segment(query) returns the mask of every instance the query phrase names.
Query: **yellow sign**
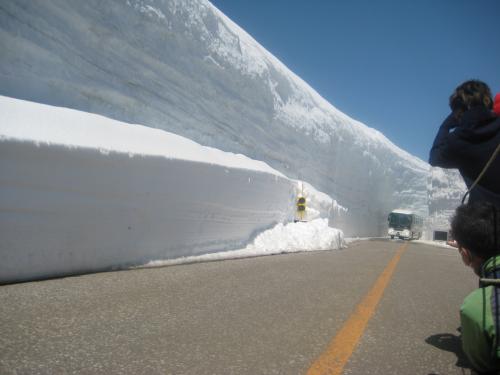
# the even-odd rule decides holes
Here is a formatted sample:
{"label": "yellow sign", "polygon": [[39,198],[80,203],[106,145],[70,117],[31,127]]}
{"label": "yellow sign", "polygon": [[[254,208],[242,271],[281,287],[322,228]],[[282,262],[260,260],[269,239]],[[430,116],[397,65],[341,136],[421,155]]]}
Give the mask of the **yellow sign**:
{"label": "yellow sign", "polygon": [[299,218],[301,221],[304,219],[304,215],[306,210],[306,201],[305,197],[299,197],[297,200],[297,211]]}
{"label": "yellow sign", "polygon": [[297,211],[305,211],[306,207],[306,199],[303,197],[299,197],[297,201]]}

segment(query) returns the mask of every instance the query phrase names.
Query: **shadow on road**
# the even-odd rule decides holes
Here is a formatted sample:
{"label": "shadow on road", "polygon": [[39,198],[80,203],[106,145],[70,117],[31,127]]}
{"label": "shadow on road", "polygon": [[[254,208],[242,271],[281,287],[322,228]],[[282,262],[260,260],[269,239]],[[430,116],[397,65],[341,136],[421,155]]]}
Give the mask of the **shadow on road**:
{"label": "shadow on road", "polygon": [[466,369],[471,369],[470,364],[465,354],[462,349],[461,344],[461,340],[460,336],[448,333],[442,333],[430,336],[424,340],[425,342],[441,350],[452,352],[456,355],[457,359],[455,366]]}

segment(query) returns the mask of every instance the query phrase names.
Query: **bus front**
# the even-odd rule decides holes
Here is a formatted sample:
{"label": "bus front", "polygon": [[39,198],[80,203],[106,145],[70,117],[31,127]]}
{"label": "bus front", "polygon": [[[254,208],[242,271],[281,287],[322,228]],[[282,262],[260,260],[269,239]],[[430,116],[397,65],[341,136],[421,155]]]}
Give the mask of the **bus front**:
{"label": "bus front", "polygon": [[411,214],[400,212],[393,211],[389,214],[388,219],[388,234],[392,240],[396,237],[402,239],[411,239]]}

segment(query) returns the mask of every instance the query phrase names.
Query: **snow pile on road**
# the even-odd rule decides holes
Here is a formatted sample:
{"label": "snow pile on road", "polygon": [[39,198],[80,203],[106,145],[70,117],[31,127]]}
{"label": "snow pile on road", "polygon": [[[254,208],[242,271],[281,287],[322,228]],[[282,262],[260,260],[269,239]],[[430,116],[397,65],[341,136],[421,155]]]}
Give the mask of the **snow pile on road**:
{"label": "snow pile on road", "polygon": [[281,223],[272,229],[262,233],[247,247],[246,251],[255,251],[262,254],[271,253],[304,251],[325,250],[337,249],[345,247],[345,244],[342,231],[329,227],[327,219],[316,219],[310,222],[301,222],[289,223],[285,225]]}
{"label": "snow pile on road", "polygon": [[309,222],[297,222],[284,224],[280,223],[273,228],[258,235],[253,242],[242,249],[190,257],[184,257],[168,260],[152,261],[142,267],[156,267],[180,264],[243,258],[258,256],[310,251],[329,250],[341,249],[346,247],[346,243],[342,231],[329,227],[327,219],[316,219]]}

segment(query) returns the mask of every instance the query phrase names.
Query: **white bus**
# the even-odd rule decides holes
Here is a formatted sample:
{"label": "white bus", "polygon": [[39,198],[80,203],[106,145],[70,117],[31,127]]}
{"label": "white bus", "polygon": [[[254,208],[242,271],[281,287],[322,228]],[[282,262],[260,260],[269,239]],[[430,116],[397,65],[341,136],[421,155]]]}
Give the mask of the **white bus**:
{"label": "white bus", "polygon": [[410,240],[413,239],[419,239],[422,234],[423,222],[423,218],[416,214],[411,211],[405,210],[394,210],[389,214],[388,219],[388,234],[391,239],[397,238]]}

